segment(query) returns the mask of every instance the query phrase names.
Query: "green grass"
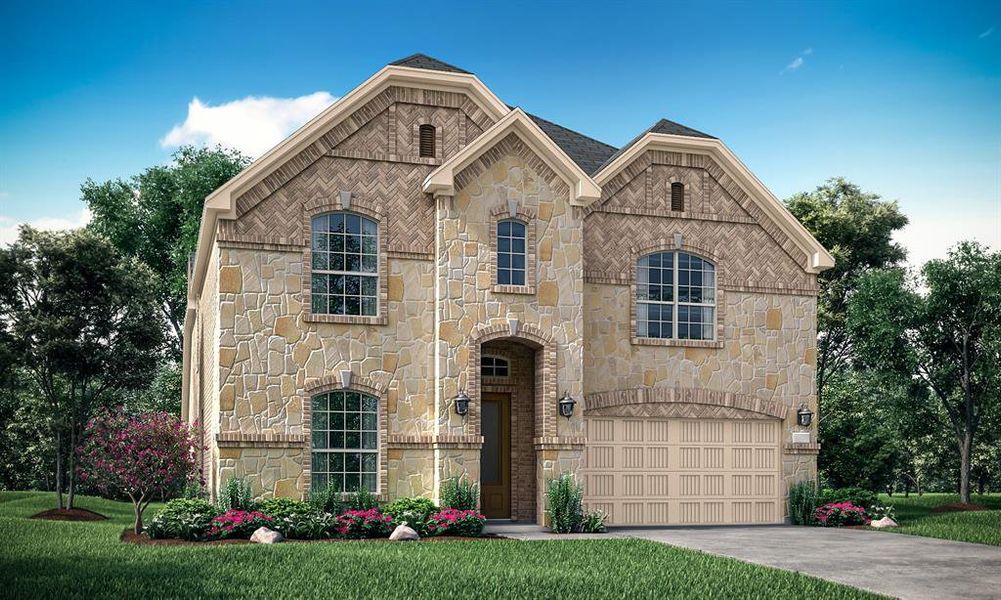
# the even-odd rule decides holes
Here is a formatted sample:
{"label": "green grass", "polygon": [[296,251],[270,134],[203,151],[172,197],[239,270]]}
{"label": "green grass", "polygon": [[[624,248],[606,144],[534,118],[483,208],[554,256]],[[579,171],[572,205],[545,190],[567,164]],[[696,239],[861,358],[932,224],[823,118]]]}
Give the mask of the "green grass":
{"label": "green grass", "polygon": [[880,501],[894,506],[896,513],[896,519],[900,527],[883,531],[1001,546],[1001,494],[972,495],[971,503],[986,506],[991,510],[944,513],[933,513],[933,509],[941,505],[960,502],[958,495],[950,494],[927,493],[921,496],[913,495],[906,498],[900,495],[890,496],[880,495]]}
{"label": "green grass", "polygon": [[795,573],[782,571],[640,540],[464,541],[409,544],[352,542],[307,544],[150,547],[121,544],[117,536],[129,524],[131,507],[127,504],[82,497],[78,505],[108,516],[110,521],[86,523],[36,521],[25,518],[53,506],[52,494],[12,492],[0,494],[0,589],[5,597],[217,597],[436,598],[657,598],[680,597],[719,598],[877,598],[866,592]]}

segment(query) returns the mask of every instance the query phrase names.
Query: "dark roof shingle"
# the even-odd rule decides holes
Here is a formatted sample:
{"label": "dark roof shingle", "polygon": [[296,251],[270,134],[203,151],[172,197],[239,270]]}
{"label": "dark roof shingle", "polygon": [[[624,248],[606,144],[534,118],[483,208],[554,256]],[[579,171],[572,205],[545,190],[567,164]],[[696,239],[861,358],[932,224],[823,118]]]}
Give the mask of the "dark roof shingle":
{"label": "dark roof shingle", "polygon": [[648,133],[654,133],[711,139],[718,139],[713,136],[678,123],[662,118],[649,128],[641,133],[610,156],[594,171],[597,172],[627,150],[641,139]]}
{"label": "dark roof shingle", "polygon": [[429,70],[470,74],[472,73],[421,53],[417,53],[390,63],[390,65]]}
{"label": "dark roof shingle", "polygon": [[526,113],[543,131],[549,137],[588,175],[593,175],[606,160],[616,152],[615,147],[531,114]]}

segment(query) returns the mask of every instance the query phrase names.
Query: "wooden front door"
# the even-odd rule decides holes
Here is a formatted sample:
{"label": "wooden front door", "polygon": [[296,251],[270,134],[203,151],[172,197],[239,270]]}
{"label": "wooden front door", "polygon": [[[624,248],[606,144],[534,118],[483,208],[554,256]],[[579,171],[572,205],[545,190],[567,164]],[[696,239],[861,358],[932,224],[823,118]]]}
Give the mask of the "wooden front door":
{"label": "wooden front door", "polygon": [[482,393],[481,430],[484,440],[481,452],[481,506],[483,514],[488,518],[511,518],[511,511],[510,433],[511,427],[510,415],[511,401],[510,394],[506,393]]}

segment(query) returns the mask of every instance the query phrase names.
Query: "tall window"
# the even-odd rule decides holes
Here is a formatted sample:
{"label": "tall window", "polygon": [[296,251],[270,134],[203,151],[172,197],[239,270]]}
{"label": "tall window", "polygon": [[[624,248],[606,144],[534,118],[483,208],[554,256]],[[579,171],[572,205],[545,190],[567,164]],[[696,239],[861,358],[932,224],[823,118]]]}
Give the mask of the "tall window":
{"label": "tall window", "polygon": [[419,156],[432,158],[435,157],[435,146],[436,128],[432,125],[424,124],[419,126]]}
{"label": "tall window", "polygon": [[691,254],[680,252],[662,252],[648,255],[639,259],[637,267],[637,333],[639,337],[691,340],[713,340],[715,330],[715,267],[711,262]]}
{"label": "tall window", "polygon": [[338,212],[316,216],[312,220],[312,272],[311,283],[312,313],[319,314],[373,316],[377,315],[378,299],[378,226],[376,222],[360,215],[347,212]]}
{"label": "tall window", "polygon": [[684,211],[684,201],[685,187],[683,183],[677,182],[671,183],[671,210],[682,212]]}
{"label": "tall window", "polygon": [[312,489],[331,487],[337,491],[355,491],[361,489],[376,492],[378,468],[378,402],[375,397],[355,391],[345,390],[320,394],[312,397]]}
{"label": "tall window", "polygon": [[503,285],[526,285],[526,225],[520,221],[508,219],[499,221],[497,225],[497,283]]}

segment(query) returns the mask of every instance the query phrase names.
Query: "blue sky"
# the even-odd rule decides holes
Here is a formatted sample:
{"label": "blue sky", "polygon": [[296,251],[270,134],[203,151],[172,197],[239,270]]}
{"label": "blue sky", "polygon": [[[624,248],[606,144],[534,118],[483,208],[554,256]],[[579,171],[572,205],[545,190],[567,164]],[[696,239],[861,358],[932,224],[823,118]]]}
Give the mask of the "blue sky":
{"label": "blue sky", "polygon": [[421,51],[474,72],[506,102],[619,146],[663,116],[718,136],[782,199],[840,174],[885,197],[898,199],[913,223],[901,237],[917,262],[943,253],[947,245],[969,236],[1001,248],[1001,3],[713,3],[463,2],[348,3],[232,2],[110,4],[22,2],[0,3],[0,243],[23,221],[60,228],[84,221],[78,186],[88,177],[100,180],[133,174],[150,165],[167,161],[176,142],[225,140],[253,149],[264,147],[392,60]]}

